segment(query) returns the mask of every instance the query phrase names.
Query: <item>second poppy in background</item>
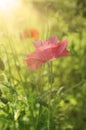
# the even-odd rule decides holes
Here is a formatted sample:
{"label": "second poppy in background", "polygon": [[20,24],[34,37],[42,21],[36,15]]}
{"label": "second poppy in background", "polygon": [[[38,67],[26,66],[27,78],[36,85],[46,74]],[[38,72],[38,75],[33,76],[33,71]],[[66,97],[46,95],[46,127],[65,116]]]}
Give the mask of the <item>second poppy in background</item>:
{"label": "second poppy in background", "polygon": [[39,31],[37,29],[31,28],[33,29],[26,29],[20,34],[20,38],[23,40],[27,39],[28,38],[29,38],[39,39]]}

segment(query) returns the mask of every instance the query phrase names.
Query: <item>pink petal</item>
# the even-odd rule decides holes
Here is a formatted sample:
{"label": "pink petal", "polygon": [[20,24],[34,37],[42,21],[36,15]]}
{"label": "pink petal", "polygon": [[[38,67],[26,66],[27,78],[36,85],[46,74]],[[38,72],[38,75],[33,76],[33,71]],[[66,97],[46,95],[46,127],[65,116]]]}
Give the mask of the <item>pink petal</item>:
{"label": "pink petal", "polygon": [[45,43],[45,41],[41,40],[39,41],[33,42],[34,47],[37,48],[44,45]]}
{"label": "pink petal", "polygon": [[[64,41],[63,39],[60,43],[56,44],[58,45],[56,49],[55,50],[55,55],[57,50],[57,55],[59,55],[64,51],[67,46],[68,42],[65,38]],[[53,51],[54,51],[54,50],[53,49]]]}
{"label": "pink petal", "polygon": [[28,58],[25,59],[26,62],[29,68],[32,70],[38,69],[43,63],[43,62],[37,59],[28,57]]}
{"label": "pink petal", "polygon": [[33,58],[39,60],[43,62],[45,62],[49,60],[53,57],[52,49],[51,46],[48,45],[47,47],[42,47],[38,49],[35,49],[37,50],[33,52],[28,55],[27,58]]}
{"label": "pink petal", "polygon": [[56,56],[56,59],[58,57],[69,56],[70,54],[71,53],[67,50],[64,50],[61,54]]}
{"label": "pink petal", "polygon": [[53,58],[53,55],[51,46],[46,47],[48,48],[44,48],[40,50],[41,49],[36,49],[36,51],[31,53],[27,56],[25,60],[29,68],[33,70],[38,68],[44,63],[48,61]]}
{"label": "pink petal", "polygon": [[57,42],[57,37],[55,36],[50,37],[48,40],[41,40],[34,42],[33,41],[33,45],[36,47],[34,48],[37,48],[48,45],[49,44],[56,44]]}
{"label": "pink petal", "polygon": [[68,43],[67,40],[64,40],[60,43],[56,44],[53,46],[52,47],[52,53],[54,57],[60,57],[64,55],[69,55],[69,53],[66,49]]}
{"label": "pink petal", "polygon": [[48,61],[53,57],[52,48],[51,47],[46,49],[45,49],[41,51],[40,56],[41,54],[41,59],[46,62]]}
{"label": "pink petal", "polygon": [[56,44],[57,42],[57,36],[54,36],[50,37],[47,41],[49,42],[47,43]]}

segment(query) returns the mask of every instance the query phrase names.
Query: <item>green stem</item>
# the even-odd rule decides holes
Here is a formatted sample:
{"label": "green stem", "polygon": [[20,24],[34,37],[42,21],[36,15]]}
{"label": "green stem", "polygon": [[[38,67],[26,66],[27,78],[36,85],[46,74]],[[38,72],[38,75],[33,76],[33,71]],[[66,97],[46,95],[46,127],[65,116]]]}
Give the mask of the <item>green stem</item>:
{"label": "green stem", "polygon": [[15,66],[20,80],[20,82],[24,91],[24,95],[26,95],[25,88],[24,90],[23,84],[23,80],[21,74],[18,69],[17,64],[16,66],[16,61],[18,61],[18,59],[16,55],[16,51],[14,46],[14,49],[11,43],[12,42],[14,41],[8,37],[10,36],[7,37],[6,35],[6,37],[8,40],[10,48],[12,52],[12,54],[14,61]]}
{"label": "green stem", "polygon": [[[7,51],[4,45],[2,45],[4,49],[5,53],[7,57],[7,61],[9,70],[9,75],[12,75],[11,70],[10,62],[9,59]],[[12,83],[12,81],[9,77],[9,82]]]}
{"label": "green stem", "polygon": [[50,130],[50,127],[51,123],[50,125],[51,121],[51,100],[52,96],[51,98],[52,94],[52,89],[53,85],[53,81],[52,77],[53,79],[52,74],[53,71],[52,66],[52,61],[50,61],[49,66],[49,77],[50,89],[49,87],[50,90],[49,103],[48,116],[48,130]]}
{"label": "green stem", "polygon": [[52,74],[53,76],[52,72],[53,74],[53,67],[52,69],[53,63],[51,60],[50,65],[50,82],[51,80],[50,85],[51,92],[52,94],[52,89],[53,79]]}

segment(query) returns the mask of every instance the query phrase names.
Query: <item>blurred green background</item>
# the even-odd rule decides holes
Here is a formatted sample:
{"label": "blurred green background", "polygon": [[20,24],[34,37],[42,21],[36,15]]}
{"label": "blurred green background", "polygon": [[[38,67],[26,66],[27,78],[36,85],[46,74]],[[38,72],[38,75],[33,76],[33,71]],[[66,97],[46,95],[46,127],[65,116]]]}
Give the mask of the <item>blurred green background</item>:
{"label": "blurred green background", "polygon": [[[86,1],[84,0],[23,0],[0,0],[0,130],[86,130]],[[68,45],[68,49],[71,53],[71,56],[61,58],[57,59],[52,62],[52,74],[51,71],[51,67],[49,63],[47,63],[37,70],[33,71],[28,69],[24,60],[27,54],[34,50],[32,43],[35,39],[30,37],[24,38],[26,39],[21,39],[20,35],[26,28],[34,28],[38,30],[40,35],[40,39],[46,39],[53,35],[57,35],[58,39],[61,40],[64,38],[67,38],[69,43]],[[52,83],[52,88],[50,87]]]}

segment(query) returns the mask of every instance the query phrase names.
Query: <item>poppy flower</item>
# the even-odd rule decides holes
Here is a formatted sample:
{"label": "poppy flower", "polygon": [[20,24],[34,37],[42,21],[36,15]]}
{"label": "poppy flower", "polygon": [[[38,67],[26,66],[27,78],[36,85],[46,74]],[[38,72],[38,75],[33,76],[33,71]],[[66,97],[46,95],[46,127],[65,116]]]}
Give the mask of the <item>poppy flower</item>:
{"label": "poppy flower", "polygon": [[29,31],[30,33],[30,37],[33,38],[39,39],[39,33],[37,29],[31,29]]}
{"label": "poppy flower", "polygon": [[42,40],[34,42],[33,45],[35,46],[36,50],[33,52],[29,54],[28,55],[25,59],[26,62],[29,68],[33,70],[37,69],[43,64],[47,62],[56,58],[57,58],[70,55],[70,52],[67,50],[66,49],[68,43],[69,42],[65,39],[60,42],[57,41],[57,37],[55,36],[52,37],[47,40]]}
{"label": "poppy flower", "polygon": [[20,34],[20,38],[24,40],[24,39],[31,38],[39,39],[39,31],[37,29],[31,28],[33,29],[26,29]]}

